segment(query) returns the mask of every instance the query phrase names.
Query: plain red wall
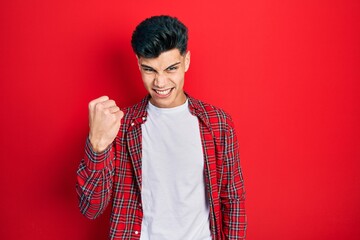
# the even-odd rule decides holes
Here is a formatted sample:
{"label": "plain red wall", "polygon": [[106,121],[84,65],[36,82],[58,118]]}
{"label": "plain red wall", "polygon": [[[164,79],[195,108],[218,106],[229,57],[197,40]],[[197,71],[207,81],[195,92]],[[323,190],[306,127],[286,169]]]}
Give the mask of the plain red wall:
{"label": "plain red wall", "polygon": [[241,147],[241,159],[247,190],[248,240],[278,239],[360,239],[360,178],[358,173],[360,165],[360,100],[360,2],[356,0],[255,1],[134,1],[12,0],[0,2],[0,84],[1,114],[0,131],[1,135],[0,206],[0,239],[18,240],[27,239],[66,239],[89,240],[106,239],[108,228],[108,212],[95,221],[88,220],[79,213],[75,191],[76,169],[81,158],[88,129],[87,116],[87,102],[105,93],[115,99],[120,106],[127,106],[141,99],[145,95],[130,44],[130,37],[135,26],[146,17],[159,14],[169,14],[179,17],[190,29],[191,68],[186,77],[186,89],[190,94],[227,110],[234,118]]}

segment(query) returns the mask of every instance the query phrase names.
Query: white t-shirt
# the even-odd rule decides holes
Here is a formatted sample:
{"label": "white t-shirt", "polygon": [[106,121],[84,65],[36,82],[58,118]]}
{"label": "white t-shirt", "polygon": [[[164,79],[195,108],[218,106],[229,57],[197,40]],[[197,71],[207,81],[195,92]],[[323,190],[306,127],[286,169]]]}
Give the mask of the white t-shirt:
{"label": "white t-shirt", "polygon": [[190,113],[188,106],[188,100],[183,105],[173,108],[157,108],[149,102],[147,111],[148,115],[147,120],[142,126],[142,194],[143,217],[141,235],[141,240],[211,240],[211,236],[209,224],[209,208],[204,179],[204,162],[201,141],[198,118]]}

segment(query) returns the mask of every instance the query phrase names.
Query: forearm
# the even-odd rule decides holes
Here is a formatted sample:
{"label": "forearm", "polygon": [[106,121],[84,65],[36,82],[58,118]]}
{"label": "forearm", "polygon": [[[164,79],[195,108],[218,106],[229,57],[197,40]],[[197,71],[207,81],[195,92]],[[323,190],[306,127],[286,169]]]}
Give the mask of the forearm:
{"label": "forearm", "polygon": [[77,173],[77,183],[76,188],[79,199],[79,204],[80,210],[87,218],[93,219],[100,215],[104,211],[110,200],[113,182],[114,169],[113,164],[113,160],[114,156],[113,149],[110,147],[101,153],[94,152],[88,139],[87,140],[84,157],[81,161]]}
{"label": "forearm", "polygon": [[232,201],[225,203],[222,204],[222,222],[223,226],[222,229],[226,240],[240,239],[242,240],[246,238],[246,230],[247,224],[246,217],[244,200],[232,200]]}
{"label": "forearm", "polygon": [[242,172],[240,165],[239,147],[236,134],[233,126],[229,126],[225,147],[224,174],[222,181],[222,190],[220,194],[221,202],[222,216],[223,232],[225,236],[225,239],[245,239],[246,235],[246,227],[247,225],[245,207],[245,190]]}
{"label": "forearm", "polygon": [[235,164],[234,168],[235,167],[229,176],[229,180],[225,189],[221,194],[221,202],[222,216],[223,232],[226,238],[224,239],[245,239],[246,235],[246,228],[247,224],[245,208],[245,193],[244,182],[242,176],[241,170],[239,164]]}

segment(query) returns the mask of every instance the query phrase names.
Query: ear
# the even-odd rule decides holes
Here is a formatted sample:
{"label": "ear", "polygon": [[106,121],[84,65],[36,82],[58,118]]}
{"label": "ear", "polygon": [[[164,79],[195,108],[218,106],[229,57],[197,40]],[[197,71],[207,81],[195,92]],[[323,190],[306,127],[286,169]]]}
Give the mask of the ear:
{"label": "ear", "polygon": [[189,68],[190,64],[190,58],[191,54],[190,51],[187,51],[186,55],[185,56],[185,71],[186,73]]}
{"label": "ear", "polygon": [[136,57],[139,70],[141,70],[140,57],[139,59],[138,55],[135,54]]}

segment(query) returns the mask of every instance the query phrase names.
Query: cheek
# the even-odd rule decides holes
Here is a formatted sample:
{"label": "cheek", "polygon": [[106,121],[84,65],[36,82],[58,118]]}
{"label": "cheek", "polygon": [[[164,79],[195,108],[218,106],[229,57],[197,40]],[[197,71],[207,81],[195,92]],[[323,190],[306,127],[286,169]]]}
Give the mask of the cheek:
{"label": "cheek", "polygon": [[149,87],[151,87],[153,83],[153,81],[148,75],[144,74],[141,75],[144,86]]}
{"label": "cheek", "polygon": [[184,75],[180,74],[178,75],[177,75],[172,78],[174,83],[179,86],[183,85],[184,81]]}

